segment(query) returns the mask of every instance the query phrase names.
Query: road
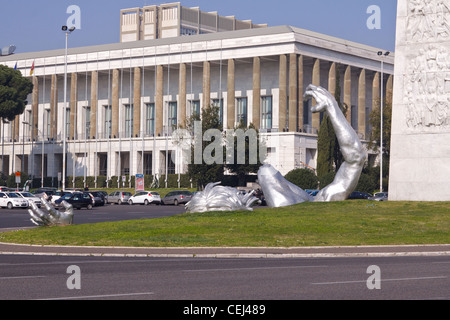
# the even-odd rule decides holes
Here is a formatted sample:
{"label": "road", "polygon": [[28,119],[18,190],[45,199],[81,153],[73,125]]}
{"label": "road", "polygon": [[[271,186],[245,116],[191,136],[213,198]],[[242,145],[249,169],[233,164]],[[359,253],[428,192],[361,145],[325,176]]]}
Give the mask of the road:
{"label": "road", "polygon": [[[387,300],[392,299],[441,299],[450,300],[450,255],[386,257],[316,258],[250,258],[214,258],[170,257],[162,258],[137,256],[133,257],[115,256],[68,256],[11,254],[2,254],[0,258],[0,300],[30,299],[63,300],[81,299],[160,300],[178,300],[177,308],[170,310],[177,315],[184,306],[185,300],[196,301],[224,300],[229,301],[254,300],[258,302],[272,300],[303,300],[360,299],[364,300],[379,299]],[[75,210],[75,224],[170,216],[184,212],[183,206],[150,206],[109,205],[91,210]],[[10,228],[32,227],[27,210],[0,210],[0,231]],[[70,290],[67,285],[69,278],[76,275],[82,288]],[[79,273],[68,273],[70,265],[78,267]],[[194,307],[186,302],[187,307]]]}
{"label": "road", "polygon": [[[79,210],[75,210],[74,223],[80,224],[129,220],[157,218],[180,214],[186,212],[183,205],[175,206],[171,205],[165,206],[150,205],[146,206],[142,205],[130,205],[126,204],[120,205],[109,205],[95,207],[91,210],[83,209]],[[9,210],[4,208],[0,210],[0,229],[32,227],[35,225],[30,221],[30,217],[26,209],[17,209]]]}
{"label": "road", "polygon": [[[0,299],[34,299],[57,300],[73,299],[170,300],[230,300],[234,301],[253,300],[366,299],[450,299],[450,257],[401,257],[379,258],[319,258],[297,259],[245,259],[149,258],[75,257],[0,255]],[[367,273],[368,267],[374,265],[379,266],[380,289],[368,289],[367,282],[372,273]],[[67,282],[72,285],[79,284],[79,288],[68,289]],[[69,266],[79,267],[78,272],[68,270]]]}

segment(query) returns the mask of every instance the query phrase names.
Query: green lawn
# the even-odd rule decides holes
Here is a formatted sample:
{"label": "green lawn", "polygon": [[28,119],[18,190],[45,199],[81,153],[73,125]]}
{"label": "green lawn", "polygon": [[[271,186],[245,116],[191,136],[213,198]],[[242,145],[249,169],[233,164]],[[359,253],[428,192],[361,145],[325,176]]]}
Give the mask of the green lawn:
{"label": "green lawn", "polygon": [[145,247],[182,247],[267,246],[272,247],[317,246],[377,245],[400,244],[450,244],[450,202],[376,202],[361,200],[331,203],[306,203],[284,208],[264,208],[249,212],[214,212],[198,214],[183,214],[172,217],[86,225],[76,225],[65,227],[45,227],[0,234],[0,242],[7,242],[48,245],[128,246]]}

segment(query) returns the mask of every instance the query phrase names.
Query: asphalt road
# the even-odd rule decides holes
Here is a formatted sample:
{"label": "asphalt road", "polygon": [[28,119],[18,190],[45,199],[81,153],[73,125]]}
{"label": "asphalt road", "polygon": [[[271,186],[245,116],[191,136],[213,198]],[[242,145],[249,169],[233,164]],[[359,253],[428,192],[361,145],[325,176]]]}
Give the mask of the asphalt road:
{"label": "asphalt road", "polygon": [[[233,307],[221,304],[217,312],[227,313],[231,311],[237,317],[236,301],[258,301],[258,307],[267,306],[266,311],[279,311],[280,306],[267,303],[268,301],[290,300],[370,300],[439,299],[450,300],[450,256],[445,256],[338,258],[305,258],[259,259],[247,258],[243,259],[189,258],[152,258],[113,256],[69,256],[6,254],[0,256],[0,300],[26,300],[31,299],[58,300],[89,299],[102,300],[174,300],[178,302],[170,311],[175,317],[187,307],[192,311],[210,301],[210,306],[218,305],[218,300],[229,301]],[[75,224],[171,216],[185,212],[184,206],[151,206],[108,205],[90,210],[75,210]],[[0,209],[0,231],[10,228],[33,227],[27,211],[19,209],[12,210]],[[293,308],[290,312],[295,312],[299,306],[295,304],[281,305],[281,308]],[[68,283],[80,283],[80,288],[68,289]],[[369,289],[367,280],[372,287],[379,284],[380,288]],[[167,307],[156,303],[152,308]],[[70,270],[70,266],[75,266],[79,272]]]}
{"label": "asphalt road", "polygon": [[[251,259],[147,258],[76,257],[0,255],[0,300],[19,299],[70,300],[74,299],[167,300],[197,300],[197,304],[208,305],[207,301],[216,300],[240,301],[247,300],[309,300],[350,299],[354,300],[389,299],[450,299],[450,257],[401,257],[379,258],[319,258],[297,259]],[[380,289],[368,289],[367,281],[374,283],[372,271],[368,273],[368,266],[379,266]],[[76,266],[77,271],[73,271],[69,266]]]}
{"label": "asphalt road", "polygon": [[[142,205],[130,205],[126,204],[120,205],[116,205],[106,204],[108,205],[95,207],[91,210],[83,209],[79,210],[75,210],[74,223],[77,224],[96,223],[101,222],[145,219],[158,218],[180,214],[186,212],[183,205],[176,206],[170,205],[164,206],[150,205],[146,206]],[[15,209],[9,210],[4,208],[0,210],[0,229],[32,227],[35,225],[30,220],[29,212],[25,209]]]}

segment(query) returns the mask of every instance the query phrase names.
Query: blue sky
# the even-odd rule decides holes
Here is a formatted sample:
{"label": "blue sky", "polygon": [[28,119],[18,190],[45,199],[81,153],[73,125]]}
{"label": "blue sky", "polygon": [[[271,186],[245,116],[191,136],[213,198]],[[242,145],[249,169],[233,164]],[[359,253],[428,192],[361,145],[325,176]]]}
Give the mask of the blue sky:
{"label": "blue sky", "polygon": [[[357,42],[392,51],[395,49],[395,33],[397,0],[251,0],[180,0],[182,6],[191,7],[199,6],[202,11],[215,11],[224,16],[234,15],[237,19],[246,20],[251,20],[255,23],[266,23],[270,26],[289,25]],[[73,33],[70,37],[69,47],[78,47],[119,42],[119,35],[120,9],[172,2],[176,0],[62,0],[23,0],[9,1],[3,0],[0,5],[0,9],[2,13],[0,21],[0,47],[12,44],[17,46],[16,53],[60,49],[64,47],[64,35],[60,27],[65,24],[70,15],[65,12],[70,5],[78,5],[81,10],[81,29]],[[367,8],[372,5],[380,7],[381,19],[381,29],[370,30],[367,26],[367,21],[371,15],[367,13]]]}

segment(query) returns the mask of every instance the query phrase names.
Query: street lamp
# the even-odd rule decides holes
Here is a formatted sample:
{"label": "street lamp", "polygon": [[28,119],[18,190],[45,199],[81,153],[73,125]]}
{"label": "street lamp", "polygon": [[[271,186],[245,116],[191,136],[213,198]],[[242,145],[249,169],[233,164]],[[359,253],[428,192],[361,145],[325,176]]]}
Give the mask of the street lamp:
{"label": "street lamp", "polygon": [[390,52],[388,51],[382,52],[384,51],[378,51],[377,55],[381,57],[381,92],[380,113],[380,192],[383,192],[383,118],[384,98],[384,63],[383,56],[385,57],[389,56]]}
{"label": "street lamp", "polygon": [[63,122],[63,158],[62,181],[62,188],[64,192],[65,190],[66,165],[66,124],[67,118],[66,120],[67,114],[66,116],[67,108],[67,67],[68,45],[68,35],[77,29],[75,27],[71,27],[70,29],[66,26],[62,26],[62,31],[65,32],[66,36],[65,41],[65,61],[64,66],[65,64],[64,71],[64,99]]}

